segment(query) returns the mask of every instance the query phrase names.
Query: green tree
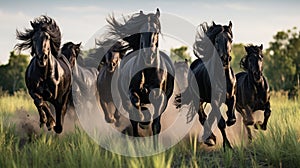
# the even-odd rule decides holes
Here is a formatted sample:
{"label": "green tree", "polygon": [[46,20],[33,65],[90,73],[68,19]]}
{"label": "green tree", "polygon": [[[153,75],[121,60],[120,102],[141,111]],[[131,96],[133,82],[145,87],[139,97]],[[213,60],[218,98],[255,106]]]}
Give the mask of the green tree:
{"label": "green tree", "polygon": [[0,85],[2,88],[2,90],[7,91],[11,94],[12,94],[16,91],[23,89],[26,89],[25,80],[25,72],[27,67],[29,63],[29,56],[20,54],[21,55],[16,55],[13,50],[10,54],[9,63],[5,65],[1,65],[0,68]]}
{"label": "green tree", "polygon": [[186,46],[182,46],[178,48],[171,48],[170,53],[170,58],[174,61],[184,61],[186,58],[190,64],[191,62],[191,57],[187,51],[188,47]]}
{"label": "green tree", "polygon": [[282,31],[277,32],[277,34],[273,37],[274,41],[270,42],[270,47],[266,50],[265,57],[265,62],[268,62],[265,65],[265,72],[269,80],[272,89],[277,90],[293,91],[294,89],[298,89],[297,86],[299,82],[300,66],[300,33],[295,26],[292,30]]}
{"label": "green tree", "polygon": [[246,54],[245,48],[244,47],[245,45],[241,43],[237,43],[239,44],[233,44],[232,47],[232,57],[231,66],[233,69],[235,73],[237,73],[243,70],[240,67],[240,61]]}

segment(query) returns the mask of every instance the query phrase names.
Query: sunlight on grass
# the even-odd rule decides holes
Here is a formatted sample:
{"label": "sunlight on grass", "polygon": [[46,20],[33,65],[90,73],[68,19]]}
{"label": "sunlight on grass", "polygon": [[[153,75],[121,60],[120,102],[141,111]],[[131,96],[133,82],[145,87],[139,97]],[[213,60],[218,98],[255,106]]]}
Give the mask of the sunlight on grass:
{"label": "sunlight on grass", "polygon": [[[294,167],[300,164],[300,110],[300,105],[299,101],[290,101],[285,97],[278,95],[271,97],[271,104],[272,112],[267,131],[256,130],[256,135],[251,145],[243,141],[240,145],[235,146],[233,150],[228,150],[224,151],[221,147],[213,150],[209,150],[203,149],[199,143],[196,136],[191,136],[165,152],[151,156],[143,157],[135,157],[123,156],[106,150],[101,147],[84,132],[80,127],[76,127],[74,131],[59,135],[53,133],[45,132],[36,135],[32,134],[24,134],[31,137],[20,136],[16,130],[17,128],[12,119],[18,109],[22,108],[26,111],[32,112],[36,111],[31,98],[25,93],[19,93],[13,96],[4,96],[0,98],[0,167],[130,167],[135,168],[152,167],[156,168],[165,167],[281,167]],[[129,151],[132,153],[149,151],[147,143],[138,144],[141,151],[135,151],[133,143],[128,141]],[[121,144],[116,140],[107,142],[107,144],[121,149],[123,144]]]}

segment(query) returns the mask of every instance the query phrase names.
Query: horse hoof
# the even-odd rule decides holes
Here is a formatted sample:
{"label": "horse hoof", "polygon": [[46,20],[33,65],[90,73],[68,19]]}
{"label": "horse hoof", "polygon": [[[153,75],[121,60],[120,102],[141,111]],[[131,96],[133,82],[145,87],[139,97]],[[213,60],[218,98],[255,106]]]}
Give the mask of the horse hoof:
{"label": "horse hoof", "polygon": [[226,122],[227,126],[231,126],[235,124],[236,123],[236,119],[234,118],[230,118],[232,119],[228,119]]}
{"label": "horse hoof", "polygon": [[255,130],[256,129],[266,130],[267,129],[265,125],[263,125],[261,121],[258,121],[254,126]]}
{"label": "horse hoof", "polygon": [[213,139],[209,138],[205,140],[204,143],[209,146],[215,146],[216,144],[216,143]]}
{"label": "horse hoof", "polygon": [[149,127],[150,122],[140,122],[139,124],[140,128],[144,129],[148,129]]}
{"label": "horse hoof", "polygon": [[62,126],[54,126],[54,131],[58,134],[60,134],[61,133],[63,129]]}
{"label": "horse hoof", "polygon": [[55,125],[55,121],[53,120],[49,120],[46,124],[48,131],[51,131],[52,129]]}

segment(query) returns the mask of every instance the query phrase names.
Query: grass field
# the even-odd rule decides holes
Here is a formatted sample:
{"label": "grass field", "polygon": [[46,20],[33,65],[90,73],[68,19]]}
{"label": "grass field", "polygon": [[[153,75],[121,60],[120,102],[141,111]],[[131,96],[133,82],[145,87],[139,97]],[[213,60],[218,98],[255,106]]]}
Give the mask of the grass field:
{"label": "grass field", "polygon": [[223,151],[222,147],[217,147],[210,150],[204,147],[193,137],[187,140],[184,140],[175,146],[163,153],[152,156],[144,157],[128,157],[119,155],[106,150],[102,148],[96,143],[79,127],[71,129],[62,135],[58,136],[41,129],[39,134],[33,131],[37,128],[29,128],[38,126],[38,118],[30,119],[22,123],[23,119],[31,115],[37,116],[37,112],[30,98],[26,93],[21,92],[13,96],[2,96],[0,99],[0,167],[104,167],[130,167],[134,168],[147,167],[253,167],[300,167],[300,105],[299,101],[289,101],[287,98],[280,95],[272,94],[271,101],[272,112],[267,131],[257,131],[256,135],[252,143],[242,142],[232,150]]}

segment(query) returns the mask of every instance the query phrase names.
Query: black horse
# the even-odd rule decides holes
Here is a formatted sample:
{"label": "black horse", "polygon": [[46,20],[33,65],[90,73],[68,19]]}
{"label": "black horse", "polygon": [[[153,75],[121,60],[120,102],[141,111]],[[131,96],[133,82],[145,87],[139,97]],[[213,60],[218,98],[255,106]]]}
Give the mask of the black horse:
{"label": "black horse", "polygon": [[68,42],[66,43],[65,43],[61,49],[61,54],[63,54],[68,60],[70,64],[72,69],[74,68],[75,64],[76,61],[81,51],[80,49],[81,43],[77,44],[75,44],[72,42]]}
{"label": "black horse", "polygon": [[[120,126],[119,125],[120,114],[113,100],[112,93],[112,81],[113,76],[119,65],[121,60],[125,54],[128,47],[123,45],[121,41],[117,41],[113,46],[111,46],[104,56],[101,63],[103,65],[99,71],[99,74],[97,80],[97,88],[99,96],[100,102],[100,104],[104,113],[106,122],[111,123],[115,123],[116,126]],[[104,43],[111,43],[106,41],[99,44],[102,48],[106,45]]]}
{"label": "black horse", "polygon": [[[230,22],[228,26],[217,25],[213,22],[213,26],[209,26],[205,23],[200,26],[201,32],[198,32],[196,36],[196,41],[194,44],[194,53],[198,58],[190,66],[191,73],[189,73],[189,87],[182,94],[175,96],[175,105],[179,108],[183,104],[187,104],[192,103],[188,116],[188,122],[192,120],[195,114],[195,108],[198,109],[199,121],[204,127],[204,133],[203,135],[204,141],[207,145],[212,146],[216,144],[216,138],[211,129],[212,125],[217,118],[218,120],[218,125],[223,137],[223,146],[228,145],[231,149],[231,146],[227,138],[226,131],[225,133],[226,124],[229,126],[233,125],[236,121],[235,112],[234,114],[236,98],[235,100],[236,82],[233,70],[230,66],[231,56],[230,56],[232,40],[232,23]],[[219,108],[224,101],[228,108],[227,113],[228,119],[226,123],[221,113]],[[207,115],[205,114],[203,104],[206,103],[210,103],[212,107],[212,112],[209,114],[207,122]],[[195,85],[190,82],[195,79],[196,81]]]}
{"label": "black horse", "polygon": [[238,112],[242,115],[244,123],[247,129],[248,137],[251,143],[252,138],[251,131],[249,126],[254,124],[252,113],[258,110],[264,110],[264,122],[259,121],[255,124],[255,128],[260,128],[263,130],[267,130],[267,123],[269,118],[271,114],[270,104],[270,100],[269,85],[266,78],[263,75],[263,53],[262,55],[263,46],[258,46],[250,45],[245,47],[247,55],[241,59],[240,66],[246,71],[236,74],[237,82],[237,105],[236,107]]}
{"label": "black horse", "polygon": [[[26,70],[25,81],[30,95],[33,99],[35,105],[39,111],[40,119],[40,127],[45,123],[49,131],[54,127],[55,133],[61,133],[63,129],[64,116],[66,112],[68,98],[71,87],[71,67],[67,59],[63,56],[58,54],[61,41],[61,35],[60,30],[56,23],[52,18],[46,16],[37,17],[33,22],[30,22],[33,29],[25,29],[25,32],[21,32],[17,31],[17,39],[25,42],[16,45],[16,47],[19,51],[23,49],[27,49],[31,48],[31,54],[33,57]],[[49,107],[46,101],[48,101],[54,105],[56,113],[56,123],[55,121]]]}
{"label": "black horse", "polygon": [[[153,135],[159,134],[161,130],[161,122],[160,124],[161,115],[165,110],[169,99],[173,93],[174,83],[174,75],[175,71],[172,62],[168,56],[158,50],[158,41],[160,30],[160,23],[159,19],[160,13],[158,9],[156,13],[144,14],[142,11],[134,15],[123,23],[119,23],[113,17],[109,22],[112,28],[111,34],[118,35],[122,39],[128,42],[133,51],[129,53],[122,59],[120,67],[118,70],[118,87],[122,102],[122,106],[129,114],[130,121],[133,128],[133,136],[139,136],[138,130],[138,126],[142,127],[147,126],[152,122],[152,131]],[[158,142],[158,136],[153,136],[154,140],[154,144],[157,148]],[[153,107],[153,113],[150,112],[149,105]]]}

